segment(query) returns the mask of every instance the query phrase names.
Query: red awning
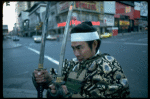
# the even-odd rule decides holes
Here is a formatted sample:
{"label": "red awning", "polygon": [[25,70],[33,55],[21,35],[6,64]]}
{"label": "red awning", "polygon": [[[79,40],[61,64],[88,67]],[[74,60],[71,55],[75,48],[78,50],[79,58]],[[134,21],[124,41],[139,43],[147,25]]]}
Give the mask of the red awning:
{"label": "red awning", "polygon": [[57,27],[64,27],[66,24],[66,22],[61,22],[63,23],[59,23],[58,22]]}
{"label": "red awning", "polygon": [[[71,20],[69,25],[75,25],[75,26],[82,23],[80,22],[82,21],[75,20]],[[59,23],[58,22],[57,27],[65,27],[66,23],[67,22],[61,22],[63,23]],[[92,20],[92,25],[96,25],[100,26],[100,22],[98,20],[97,22],[93,21]]]}
{"label": "red awning", "polygon": [[97,22],[93,21],[92,20],[92,25],[96,25],[100,26],[100,22],[98,20]]}

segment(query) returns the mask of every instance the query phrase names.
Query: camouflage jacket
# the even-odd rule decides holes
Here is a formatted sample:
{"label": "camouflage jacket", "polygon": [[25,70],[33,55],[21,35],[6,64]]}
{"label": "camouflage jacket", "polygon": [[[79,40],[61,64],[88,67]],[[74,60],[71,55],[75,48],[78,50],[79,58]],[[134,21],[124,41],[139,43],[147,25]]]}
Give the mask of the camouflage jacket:
{"label": "camouflage jacket", "polygon": [[105,98],[126,98],[130,97],[129,85],[126,76],[125,76],[121,67],[114,57],[113,57],[108,54],[98,54],[92,58],[87,60],[83,62],[79,62],[73,59],[72,61],[65,60],[63,67],[62,73],[64,78],[64,81],[66,81],[66,85],[69,91],[75,94],[79,93],[82,96],[86,98],[94,98],[98,97]]}

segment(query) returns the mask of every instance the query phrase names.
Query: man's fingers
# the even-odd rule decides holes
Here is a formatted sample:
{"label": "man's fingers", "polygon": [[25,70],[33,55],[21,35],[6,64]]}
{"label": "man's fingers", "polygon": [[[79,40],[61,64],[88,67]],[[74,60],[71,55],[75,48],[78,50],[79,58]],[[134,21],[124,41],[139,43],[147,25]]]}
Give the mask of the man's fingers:
{"label": "man's fingers", "polygon": [[66,85],[62,85],[63,90],[65,93],[66,95],[68,92]]}
{"label": "man's fingers", "polygon": [[51,93],[55,94],[56,92],[56,90],[51,90]]}
{"label": "man's fingers", "polygon": [[37,77],[41,77],[45,75],[48,75],[48,71],[47,70],[43,70],[37,71],[39,70],[34,70],[34,76]]}
{"label": "man's fingers", "polygon": [[[56,93],[55,85],[51,84],[50,86],[49,84],[49,88],[50,88],[52,93]],[[64,92],[65,92],[66,95],[68,92],[66,85],[62,85],[61,87],[62,87]]]}
{"label": "man's fingers", "polygon": [[44,81],[44,77],[39,77],[41,78],[36,78],[36,82],[39,83],[45,82]]}
{"label": "man's fingers", "polygon": [[48,86],[52,89],[50,90],[56,90],[54,85],[52,84]]}
{"label": "man's fingers", "polygon": [[55,94],[56,92],[55,86],[52,84],[50,85],[49,86],[50,90],[51,88],[51,93]]}
{"label": "man's fingers", "polygon": [[34,70],[34,74],[39,75],[48,74],[48,71],[47,70],[43,70],[37,71],[39,70]]}

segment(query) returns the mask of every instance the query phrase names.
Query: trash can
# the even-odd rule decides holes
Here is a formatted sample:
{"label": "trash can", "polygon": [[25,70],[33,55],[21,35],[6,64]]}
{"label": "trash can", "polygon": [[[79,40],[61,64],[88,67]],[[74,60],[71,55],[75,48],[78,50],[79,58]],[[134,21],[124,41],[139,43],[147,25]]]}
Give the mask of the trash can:
{"label": "trash can", "polygon": [[113,35],[114,36],[118,35],[118,27],[112,27],[112,31]]}

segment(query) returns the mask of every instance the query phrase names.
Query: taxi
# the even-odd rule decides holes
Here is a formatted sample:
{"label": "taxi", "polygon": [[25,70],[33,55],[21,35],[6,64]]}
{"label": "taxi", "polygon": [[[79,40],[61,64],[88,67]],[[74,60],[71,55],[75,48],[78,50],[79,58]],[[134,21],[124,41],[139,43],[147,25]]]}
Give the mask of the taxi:
{"label": "taxi", "polygon": [[104,33],[100,35],[100,38],[107,38],[112,36],[112,33]]}

